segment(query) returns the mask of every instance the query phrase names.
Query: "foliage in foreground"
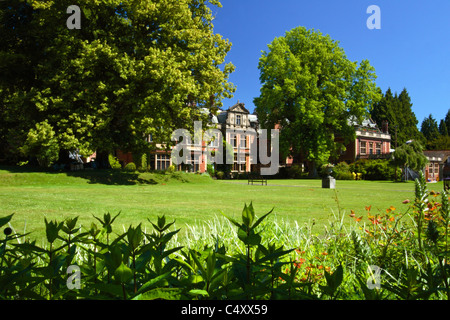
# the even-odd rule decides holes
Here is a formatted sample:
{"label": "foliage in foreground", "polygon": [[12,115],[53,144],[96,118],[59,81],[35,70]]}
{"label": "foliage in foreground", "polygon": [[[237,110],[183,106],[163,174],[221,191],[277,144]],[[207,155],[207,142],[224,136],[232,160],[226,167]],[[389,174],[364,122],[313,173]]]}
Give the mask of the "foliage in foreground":
{"label": "foliage in foreground", "polygon": [[[179,230],[172,230],[175,222],[167,222],[164,216],[151,223],[153,230],[148,234],[142,224],[129,227],[121,233],[113,232],[113,225],[119,215],[112,216],[108,213],[101,218],[95,217],[99,224],[93,224],[86,232],[77,226],[77,217],[60,222],[45,220],[47,244],[41,246],[28,240],[26,234],[17,234],[8,226],[13,215],[0,218],[5,237],[0,242],[0,299],[257,299],[449,299],[450,269],[448,258],[449,201],[446,193],[428,192],[423,176],[416,181],[415,199],[405,211],[390,207],[384,212],[375,213],[367,206],[365,216],[352,211],[350,215],[355,221],[349,228],[343,222],[345,213],[339,211],[334,220],[327,226],[325,234],[318,236],[311,231],[314,224],[304,227],[282,226],[266,219],[272,212],[256,217],[252,203],[244,207],[240,221],[227,217],[228,227],[204,232],[195,239],[189,239],[183,243],[177,242]],[[196,236],[196,232],[190,232],[191,236]]]}

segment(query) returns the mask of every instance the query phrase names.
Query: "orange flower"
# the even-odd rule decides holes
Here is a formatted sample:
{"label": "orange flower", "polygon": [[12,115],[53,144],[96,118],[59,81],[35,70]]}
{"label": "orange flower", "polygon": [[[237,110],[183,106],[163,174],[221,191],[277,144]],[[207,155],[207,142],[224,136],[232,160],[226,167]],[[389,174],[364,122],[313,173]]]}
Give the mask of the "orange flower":
{"label": "orange flower", "polygon": [[321,253],[322,255],[327,256],[329,254],[326,252]]}
{"label": "orange flower", "polygon": [[406,204],[412,202],[408,199],[405,200],[401,203]]}
{"label": "orange flower", "polygon": [[370,211],[372,206],[367,206],[369,207],[365,206],[366,211]]}
{"label": "orange flower", "polygon": [[302,258],[298,259],[295,260],[298,262],[294,262],[294,266],[298,268],[300,268],[302,265],[306,260]]}

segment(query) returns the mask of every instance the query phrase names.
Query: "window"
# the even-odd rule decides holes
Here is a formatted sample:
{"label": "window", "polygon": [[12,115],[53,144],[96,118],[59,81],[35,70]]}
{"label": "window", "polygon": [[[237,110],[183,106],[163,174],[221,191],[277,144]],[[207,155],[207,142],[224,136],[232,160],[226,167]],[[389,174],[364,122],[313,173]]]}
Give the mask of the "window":
{"label": "window", "polygon": [[156,169],[159,170],[167,170],[170,165],[170,155],[166,154],[157,154],[156,157]]}
{"label": "window", "polygon": [[439,172],[439,164],[437,163],[434,164],[435,169],[435,173],[438,174]]}
{"label": "window", "polygon": [[247,142],[246,135],[242,134],[240,136],[240,147],[243,148],[247,148]]}
{"label": "window", "polygon": [[215,135],[213,136],[209,145],[211,147],[219,147],[219,142],[220,136],[219,138],[219,133],[215,133]]}
{"label": "window", "polygon": [[373,144],[371,141],[369,144],[369,154],[372,155],[374,150],[373,149]]}
{"label": "window", "polygon": [[235,134],[231,134],[230,136],[231,140],[231,145],[235,148],[237,148],[237,136]]}
{"label": "window", "polygon": [[240,155],[238,156],[236,153],[234,156],[233,171],[245,172],[246,170],[246,162],[245,155]]}
{"label": "window", "polygon": [[360,141],[360,154],[365,155],[366,153],[366,142],[364,141]]}
{"label": "window", "polygon": [[381,154],[381,143],[376,143],[376,154],[379,154],[377,155]]}
{"label": "window", "polygon": [[190,161],[188,161],[191,166],[191,172],[196,172],[200,170],[199,164],[200,160],[200,154],[195,154],[193,153],[192,152]]}
{"label": "window", "polygon": [[241,115],[236,115],[236,125],[241,125]]}

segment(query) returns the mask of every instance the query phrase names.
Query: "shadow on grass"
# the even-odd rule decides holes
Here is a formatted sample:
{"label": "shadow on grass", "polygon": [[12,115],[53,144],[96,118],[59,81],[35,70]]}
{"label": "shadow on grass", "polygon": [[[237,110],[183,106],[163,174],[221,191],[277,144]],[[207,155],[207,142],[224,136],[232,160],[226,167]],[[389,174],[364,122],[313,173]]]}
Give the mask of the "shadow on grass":
{"label": "shadow on grass", "polygon": [[142,178],[138,172],[128,172],[116,170],[83,170],[79,171],[64,171],[68,176],[90,180],[89,181],[90,184],[120,185],[135,185],[139,184],[154,185],[158,184],[158,182],[152,178],[146,179]]}
{"label": "shadow on grass", "polygon": [[[65,174],[70,177],[85,179],[91,184],[120,185],[136,185],[140,184],[151,185],[155,185],[159,183],[155,179],[159,175],[162,177],[164,173],[157,173],[145,175],[141,174],[138,172],[131,172],[120,170],[103,169],[91,170],[67,171],[69,170],[54,170],[50,168],[46,168],[27,166],[0,166],[0,170],[4,170],[13,173],[43,173],[51,175],[54,174]],[[162,180],[164,179],[157,179]]]}

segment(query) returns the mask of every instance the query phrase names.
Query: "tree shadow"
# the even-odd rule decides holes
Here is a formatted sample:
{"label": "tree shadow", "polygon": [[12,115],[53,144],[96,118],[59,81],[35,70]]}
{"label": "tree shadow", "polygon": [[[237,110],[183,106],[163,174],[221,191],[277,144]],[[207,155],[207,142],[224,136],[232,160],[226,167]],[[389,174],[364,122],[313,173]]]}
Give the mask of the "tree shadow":
{"label": "tree shadow", "polygon": [[79,178],[88,180],[88,183],[93,184],[116,185],[155,185],[159,183],[150,176],[148,178],[142,177],[140,173],[121,170],[103,169],[85,169],[76,171],[72,171],[65,169],[56,170],[51,168],[45,168],[30,166],[0,166],[0,169],[13,173],[32,173],[59,174],[63,173],[71,177]]}
{"label": "tree shadow", "polygon": [[159,183],[152,178],[148,179],[142,178],[138,172],[129,172],[118,170],[100,169],[95,170],[66,171],[64,172],[69,176],[78,178],[87,179],[90,184],[120,185],[155,185]]}

